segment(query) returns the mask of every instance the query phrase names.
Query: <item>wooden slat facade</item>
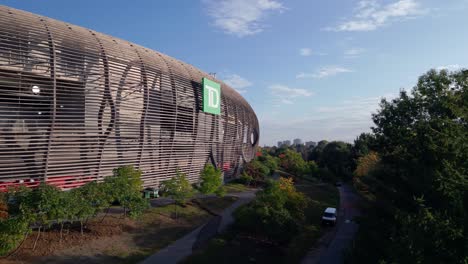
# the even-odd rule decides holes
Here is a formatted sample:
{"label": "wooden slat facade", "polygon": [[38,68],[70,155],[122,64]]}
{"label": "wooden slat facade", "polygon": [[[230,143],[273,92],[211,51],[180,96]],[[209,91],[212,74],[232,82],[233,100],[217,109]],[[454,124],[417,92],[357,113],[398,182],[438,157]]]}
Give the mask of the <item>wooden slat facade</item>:
{"label": "wooden slat facade", "polygon": [[[0,183],[32,179],[42,181],[64,177],[99,180],[112,174],[112,169],[122,165],[133,165],[143,171],[144,186],[157,186],[161,181],[174,177],[176,169],[186,172],[192,182],[196,182],[205,163],[211,162],[225,171],[225,178],[235,177],[241,170],[244,163],[253,159],[259,136],[258,120],[252,108],[240,94],[227,85],[192,66],[160,53],[123,40],[63,22],[0,5]],[[201,81],[204,76],[221,84],[222,95],[221,115],[213,115],[202,111],[202,88]]]}

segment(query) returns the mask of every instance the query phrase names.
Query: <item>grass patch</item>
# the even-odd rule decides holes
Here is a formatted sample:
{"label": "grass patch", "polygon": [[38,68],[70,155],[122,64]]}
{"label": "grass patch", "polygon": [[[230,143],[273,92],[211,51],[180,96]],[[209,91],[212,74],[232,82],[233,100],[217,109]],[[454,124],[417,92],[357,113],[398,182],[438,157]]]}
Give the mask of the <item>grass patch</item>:
{"label": "grass patch", "polygon": [[233,193],[244,192],[249,190],[249,187],[246,186],[242,184],[238,183],[229,183],[225,185],[224,184],[225,190],[226,188],[227,193]]}
{"label": "grass patch", "polygon": [[237,197],[229,196],[226,196],[222,197],[211,197],[199,198],[195,199],[195,202],[204,208],[208,209],[208,210],[217,214],[219,214],[223,211],[238,199]]}

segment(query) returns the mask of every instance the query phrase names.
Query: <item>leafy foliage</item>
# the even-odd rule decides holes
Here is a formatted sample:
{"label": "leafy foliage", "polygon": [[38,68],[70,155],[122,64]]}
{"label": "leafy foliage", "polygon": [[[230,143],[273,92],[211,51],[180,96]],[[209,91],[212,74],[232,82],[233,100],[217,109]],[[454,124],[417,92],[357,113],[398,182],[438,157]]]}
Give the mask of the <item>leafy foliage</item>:
{"label": "leafy foliage", "polygon": [[467,219],[468,171],[468,70],[451,73],[431,70],[420,78],[412,92],[401,91],[399,97],[390,101],[383,100],[378,113],[372,117],[376,126],[373,130],[376,140],[376,148],[381,158],[379,168],[368,175],[370,188],[376,198],[376,202],[369,215],[362,220],[361,227],[350,259],[356,263],[375,263],[379,262],[396,263],[468,263]]}
{"label": "leafy foliage", "polygon": [[264,181],[266,176],[270,174],[270,172],[269,168],[259,161],[259,160],[255,159],[246,164],[245,171],[245,172],[252,177],[254,182],[262,182]]}
{"label": "leafy foliage", "polygon": [[204,168],[200,175],[201,181],[199,191],[204,194],[210,194],[215,193],[222,194],[222,190],[221,192],[223,182],[222,173],[220,169],[216,169],[213,165],[209,164],[207,164]]}
{"label": "leafy foliage", "polygon": [[2,195],[0,201],[1,209],[6,212],[0,218],[0,255],[4,255],[16,248],[18,244],[31,230],[32,224],[39,225],[40,229],[55,224],[59,224],[62,232],[63,222],[80,222],[82,234],[84,228],[83,223],[89,218],[94,216],[103,209],[110,206],[112,202],[117,201],[125,208],[130,210],[130,216],[135,217],[142,213],[149,205],[147,201],[142,198],[141,192],[141,172],[130,166],[114,169],[114,176],[105,178],[105,183],[91,182],[79,188],[64,192],[56,187],[42,183],[37,188],[32,189],[22,186],[11,188],[6,195]]}
{"label": "leafy foliage", "polygon": [[359,158],[358,160],[357,167],[354,173],[355,177],[360,178],[369,175],[372,171],[376,170],[377,167],[380,161],[380,159],[377,152],[370,152],[364,156]]}
{"label": "leafy foliage", "polygon": [[336,177],[351,178],[352,161],[351,154],[351,145],[347,143],[339,141],[334,141],[327,144],[323,150],[319,162],[321,166],[329,169]]}
{"label": "leafy foliage", "polygon": [[149,205],[147,201],[141,196],[142,184],[141,176],[142,172],[140,170],[136,170],[133,166],[123,166],[113,170],[113,177],[109,177],[105,178],[105,182],[107,190],[107,194],[105,194],[96,201],[97,203],[106,201],[106,199],[118,203],[124,207],[124,215],[129,208],[131,217],[136,217],[142,213]]}
{"label": "leafy foliage", "polygon": [[268,238],[279,243],[286,243],[298,232],[300,224],[304,219],[303,212],[308,203],[308,199],[301,193],[297,192],[292,184],[292,180],[280,178],[280,181],[268,181],[264,189],[256,194],[256,199],[249,204],[238,208],[234,213],[237,227],[244,231]]}
{"label": "leafy foliage", "polygon": [[165,196],[169,196],[174,199],[175,202],[179,204],[185,204],[187,199],[191,198],[194,194],[194,191],[190,183],[186,177],[186,174],[181,172],[178,169],[176,176],[169,180],[164,181],[162,184]]}
{"label": "leafy foliage", "polygon": [[246,184],[244,185],[250,186],[251,182],[253,181],[253,177],[252,177],[244,171],[241,175],[239,179],[239,180],[242,184]]}
{"label": "leafy foliage", "polygon": [[287,171],[300,176],[307,172],[307,164],[302,157],[301,154],[295,151],[287,149],[281,157],[280,155],[280,163],[281,167],[287,170]]}
{"label": "leafy foliage", "polygon": [[269,169],[269,174],[273,174],[278,168],[278,164],[279,162],[278,158],[266,154],[258,157],[258,161],[259,161],[265,166]]}

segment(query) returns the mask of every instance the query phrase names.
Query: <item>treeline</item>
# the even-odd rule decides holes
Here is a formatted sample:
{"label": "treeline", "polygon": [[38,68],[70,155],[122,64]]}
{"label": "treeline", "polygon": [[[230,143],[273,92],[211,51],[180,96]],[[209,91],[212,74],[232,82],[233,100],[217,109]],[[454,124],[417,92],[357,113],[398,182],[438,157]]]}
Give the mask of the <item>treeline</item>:
{"label": "treeline", "polygon": [[371,134],[362,134],[355,142],[355,147],[360,149],[353,179],[355,186],[369,201],[369,207],[360,221],[360,229],[348,257],[348,263],[468,263],[468,88],[468,70],[451,73],[431,70],[421,77],[411,92],[401,91],[398,98],[391,100],[382,100],[379,111],[373,115],[374,126]]}
{"label": "treeline", "polygon": [[339,180],[351,180],[359,158],[366,151],[362,145],[351,144],[341,141],[330,141],[323,140],[318,142],[316,146],[308,146],[301,145],[286,147],[265,147],[260,149],[261,154],[258,161],[267,160],[271,160],[276,161],[277,167],[295,175],[305,177],[309,177],[326,181],[333,182]]}

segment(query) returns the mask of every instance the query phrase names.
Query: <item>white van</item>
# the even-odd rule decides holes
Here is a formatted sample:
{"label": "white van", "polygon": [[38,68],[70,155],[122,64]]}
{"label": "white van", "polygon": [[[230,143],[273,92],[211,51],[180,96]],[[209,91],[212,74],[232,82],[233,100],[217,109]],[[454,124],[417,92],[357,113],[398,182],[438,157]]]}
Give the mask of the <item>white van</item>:
{"label": "white van", "polygon": [[329,207],[327,208],[326,208],[322,217],[322,223],[325,224],[329,224],[334,225],[336,224],[337,212],[336,208],[333,208]]}

